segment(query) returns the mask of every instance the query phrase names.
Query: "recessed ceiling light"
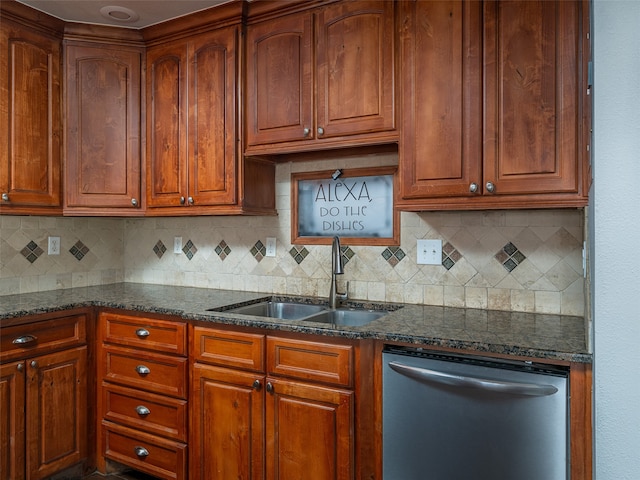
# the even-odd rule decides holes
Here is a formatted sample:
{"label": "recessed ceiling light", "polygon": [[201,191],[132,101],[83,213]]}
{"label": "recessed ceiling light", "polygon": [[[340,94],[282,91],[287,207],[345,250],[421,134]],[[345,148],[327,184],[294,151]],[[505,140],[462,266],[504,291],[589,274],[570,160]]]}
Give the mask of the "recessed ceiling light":
{"label": "recessed ceiling light", "polygon": [[99,9],[102,16],[110,20],[126,23],[134,22],[139,19],[139,15],[134,11],[130,9],[124,7],[118,6],[106,6]]}

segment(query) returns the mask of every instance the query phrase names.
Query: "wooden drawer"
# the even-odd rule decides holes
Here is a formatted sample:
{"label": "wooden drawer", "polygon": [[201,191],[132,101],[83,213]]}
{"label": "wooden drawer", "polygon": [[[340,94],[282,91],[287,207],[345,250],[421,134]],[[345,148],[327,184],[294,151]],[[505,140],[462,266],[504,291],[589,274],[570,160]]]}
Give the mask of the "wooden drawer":
{"label": "wooden drawer", "polygon": [[132,389],[104,382],[102,388],[104,407],[104,419],[108,420],[153,434],[169,437],[186,443],[187,437],[187,401]]}
{"label": "wooden drawer", "polygon": [[117,347],[109,345],[103,345],[104,380],[161,394],[182,398],[186,398],[187,374],[187,358],[178,357]]}
{"label": "wooden drawer", "polygon": [[348,386],[352,384],[353,346],[345,345],[271,337],[267,337],[267,372],[271,374]]}
{"label": "wooden drawer", "polygon": [[9,327],[0,328],[0,362],[33,356],[45,352],[68,348],[84,344],[86,340],[86,315],[73,315]]}
{"label": "wooden drawer", "polygon": [[193,342],[192,355],[195,361],[209,363],[224,366],[263,372],[264,368],[264,335],[236,332],[200,327],[193,327]]}
{"label": "wooden drawer", "polygon": [[186,463],[187,455],[185,443],[173,441],[103,421],[103,438],[105,449],[103,455],[107,458],[160,478],[165,479],[186,480]]}
{"label": "wooden drawer", "polygon": [[187,333],[186,323],[140,317],[115,313],[105,312],[99,314],[103,331],[103,341],[109,343],[179,355],[186,355]]}

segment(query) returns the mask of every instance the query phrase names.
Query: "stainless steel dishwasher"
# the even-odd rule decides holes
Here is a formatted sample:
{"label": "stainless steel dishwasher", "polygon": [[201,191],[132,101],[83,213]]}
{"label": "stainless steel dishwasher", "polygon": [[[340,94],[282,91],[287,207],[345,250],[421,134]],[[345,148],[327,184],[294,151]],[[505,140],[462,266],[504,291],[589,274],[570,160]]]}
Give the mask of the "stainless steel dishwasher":
{"label": "stainless steel dishwasher", "polygon": [[560,480],[569,479],[568,370],[548,365],[468,356],[433,353],[419,348],[387,347],[383,352],[383,480]]}

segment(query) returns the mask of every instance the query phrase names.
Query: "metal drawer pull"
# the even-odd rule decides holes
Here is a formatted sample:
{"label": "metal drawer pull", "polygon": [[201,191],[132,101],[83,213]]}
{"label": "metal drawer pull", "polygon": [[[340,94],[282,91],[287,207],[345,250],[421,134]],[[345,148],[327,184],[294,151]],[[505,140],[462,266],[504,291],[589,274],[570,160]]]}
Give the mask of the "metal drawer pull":
{"label": "metal drawer pull", "polygon": [[266,386],[266,388],[267,392],[273,394],[275,390],[273,384],[270,382],[268,382]]}
{"label": "metal drawer pull", "polygon": [[23,372],[24,368],[24,364],[22,363],[18,363],[16,367],[19,372]]}
{"label": "metal drawer pull", "polygon": [[38,368],[38,366],[39,366],[37,361],[36,360],[32,360],[30,363],[30,366],[33,368]]}
{"label": "metal drawer pull", "polygon": [[137,365],[136,368],[137,373],[141,375],[146,375],[150,374],[150,370],[147,366],[143,365]]}
{"label": "metal drawer pull", "polygon": [[142,338],[147,337],[151,334],[150,333],[147,329],[143,328],[138,328],[135,333],[137,336]]}
{"label": "metal drawer pull", "polygon": [[136,407],[136,413],[137,411],[138,415],[145,416],[149,415],[151,413],[149,409],[146,407],[142,405],[140,405]]}
{"label": "metal drawer pull", "polygon": [[260,380],[256,379],[253,383],[253,388],[258,391],[262,388],[262,384],[261,384]]}
{"label": "metal drawer pull", "polygon": [[137,447],[134,447],[134,453],[139,457],[145,457],[149,456],[149,451],[143,447],[139,446],[135,446]]}
{"label": "metal drawer pull", "polygon": [[16,345],[22,345],[27,344],[33,342],[34,342],[38,339],[35,336],[31,335],[24,335],[13,340],[12,343]]}

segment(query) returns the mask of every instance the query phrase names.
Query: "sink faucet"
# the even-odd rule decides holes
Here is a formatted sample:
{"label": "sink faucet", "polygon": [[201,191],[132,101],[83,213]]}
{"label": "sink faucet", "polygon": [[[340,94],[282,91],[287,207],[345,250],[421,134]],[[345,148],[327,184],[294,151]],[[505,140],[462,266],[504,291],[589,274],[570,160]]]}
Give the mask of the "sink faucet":
{"label": "sink faucet", "polygon": [[329,297],[329,306],[333,309],[337,308],[341,302],[346,300],[348,296],[347,292],[341,293],[338,292],[337,287],[336,275],[340,275],[344,273],[339,236],[334,236],[332,246],[332,260],[331,281]]}

